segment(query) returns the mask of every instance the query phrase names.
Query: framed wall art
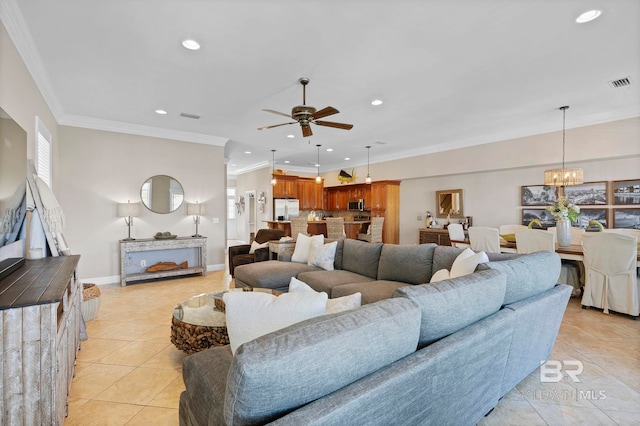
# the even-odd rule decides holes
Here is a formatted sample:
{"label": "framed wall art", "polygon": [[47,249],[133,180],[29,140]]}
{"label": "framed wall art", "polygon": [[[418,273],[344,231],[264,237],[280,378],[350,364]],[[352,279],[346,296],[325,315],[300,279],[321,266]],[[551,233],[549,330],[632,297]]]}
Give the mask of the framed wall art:
{"label": "framed wall art", "polygon": [[603,208],[581,208],[580,213],[576,221],[571,226],[581,228],[583,229],[596,230],[599,228],[595,225],[589,227],[589,223],[591,220],[595,220],[602,224],[603,228],[608,228],[609,220],[609,209]]}
{"label": "framed wall art", "polygon": [[614,208],[613,211],[613,228],[620,228],[633,229],[640,230],[640,208]]}
{"label": "framed wall art", "polygon": [[531,221],[535,219],[539,219],[543,228],[553,227],[557,225],[554,217],[550,212],[545,209],[541,208],[533,208],[531,209],[522,209],[522,224],[528,226]]}
{"label": "framed wall art", "polygon": [[601,181],[599,182],[588,182],[583,184],[565,187],[565,194],[569,201],[570,202],[577,205],[604,205],[608,204],[607,181]]}
{"label": "framed wall art", "polygon": [[529,186],[521,186],[521,206],[543,206],[552,205],[556,198],[556,189],[554,186],[538,185],[533,185]]}
{"label": "framed wall art", "polygon": [[631,180],[612,181],[612,204],[617,205],[625,205],[640,204],[640,179]]}

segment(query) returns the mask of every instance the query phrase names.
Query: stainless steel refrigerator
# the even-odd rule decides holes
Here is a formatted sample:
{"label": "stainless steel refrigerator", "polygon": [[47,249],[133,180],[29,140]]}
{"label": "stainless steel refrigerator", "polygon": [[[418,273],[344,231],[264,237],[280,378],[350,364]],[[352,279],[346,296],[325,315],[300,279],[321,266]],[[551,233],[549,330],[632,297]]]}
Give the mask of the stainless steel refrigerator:
{"label": "stainless steel refrigerator", "polygon": [[293,217],[299,217],[299,199],[274,199],[274,220],[288,220]]}

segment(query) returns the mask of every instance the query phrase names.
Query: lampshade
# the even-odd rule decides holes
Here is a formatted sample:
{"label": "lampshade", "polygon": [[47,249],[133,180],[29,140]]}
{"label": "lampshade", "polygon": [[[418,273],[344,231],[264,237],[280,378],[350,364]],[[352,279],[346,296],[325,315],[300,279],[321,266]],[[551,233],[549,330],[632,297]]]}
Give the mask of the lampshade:
{"label": "lampshade", "polygon": [[117,217],[138,217],[140,214],[140,203],[133,203],[127,202],[129,203],[117,203]]}
{"label": "lampshade", "polygon": [[205,213],[205,206],[204,204],[196,203],[188,203],[187,206],[187,215],[196,216],[203,216]]}

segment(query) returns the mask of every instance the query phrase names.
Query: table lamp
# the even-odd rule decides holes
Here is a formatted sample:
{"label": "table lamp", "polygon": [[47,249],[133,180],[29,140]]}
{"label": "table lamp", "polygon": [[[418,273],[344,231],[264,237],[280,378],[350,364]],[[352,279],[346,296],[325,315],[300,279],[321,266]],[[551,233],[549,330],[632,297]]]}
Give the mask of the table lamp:
{"label": "table lamp", "polygon": [[200,222],[200,216],[205,215],[205,205],[195,202],[197,203],[187,203],[187,215],[193,216],[194,223],[196,228],[195,234],[191,237],[202,237],[198,232],[198,226]]}
{"label": "table lamp", "polygon": [[131,238],[131,227],[133,223],[133,217],[136,217],[140,215],[140,203],[130,203],[130,199],[127,203],[117,203],[117,217],[125,217],[125,222],[128,227],[128,237],[124,240],[134,240],[134,238]]}

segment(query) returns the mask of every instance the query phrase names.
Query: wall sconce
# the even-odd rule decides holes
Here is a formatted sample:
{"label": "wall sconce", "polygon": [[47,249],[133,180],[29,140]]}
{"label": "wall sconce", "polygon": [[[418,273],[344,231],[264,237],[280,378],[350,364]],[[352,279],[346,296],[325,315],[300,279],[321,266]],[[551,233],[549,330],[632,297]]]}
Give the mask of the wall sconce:
{"label": "wall sconce", "polygon": [[195,225],[195,234],[192,235],[192,237],[202,237],[198,232],[198,226],[200,222],[200,217],[205,214],[205,205],[197,202],[195,203],[187,203],[187,215],[193,216],[193,220]]}
{"label": "wall sconce", "polygon": [[136,240],[133,238],[131,238],[131,228],[133,224],[133,217],[138,217],[140,214],[140,203],[130,203],[129,199],[127,203],[117,203],[117,217],[125,217],[125,222],[128,227],[128,236],[125,240]]}

